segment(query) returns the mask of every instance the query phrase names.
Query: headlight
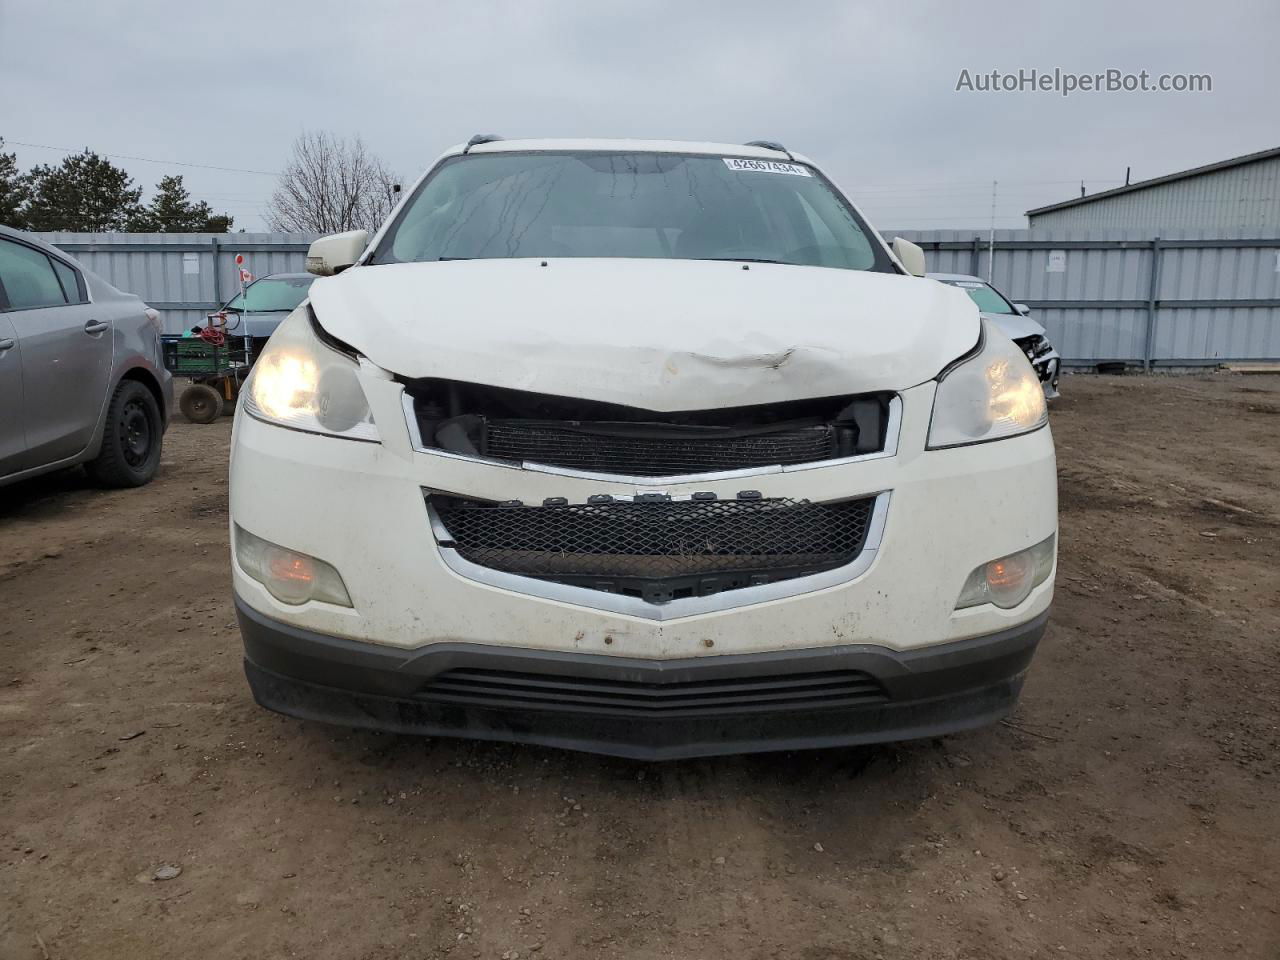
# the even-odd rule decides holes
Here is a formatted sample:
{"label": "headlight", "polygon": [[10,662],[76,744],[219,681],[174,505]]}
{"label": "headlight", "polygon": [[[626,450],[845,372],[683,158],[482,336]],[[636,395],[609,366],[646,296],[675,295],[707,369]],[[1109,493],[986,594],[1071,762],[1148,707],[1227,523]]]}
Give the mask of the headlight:
{"label": "headlight", "polygon": [[1047,407],[1042,388],[1033,368],[1021,350],[1006,337],[995,332],[984,321],[982,346],[975,355],[944,372],[939,379],[928,437],[928,448],[934,449],[990,441],[1029,432],[1042,426],[1047,420]]}
{"label": "headlight", "polygon": [[262,539],[244,530],[237,524],[234,529],[234,543],[236,558],[241,568],[248,576],[262,584],[277,599],[286,604],[299,605],[310,600],[317,600],[347,607],[353,606],[339,572],[331,565],[308,555],[296,552]]}
{"label": "headlight", "polygon": [[1008,556],[993,560],[978,567],[967,578],[956,604],[956,610],[987,603],[1006,609],[1014,607],[1024,601],[1034,588],[1047,580],[1053,571],[1056,535],[1052,535],[1036,545]]}
{"label": "headlight", "polygon": [[359,440],[378,442],[379,435],[357,376],[358,364],[321,342],[312,330],[308,306],[295,311],[280,324],[254,366],[245,398],[245,411],[258,419],[299,430]]}

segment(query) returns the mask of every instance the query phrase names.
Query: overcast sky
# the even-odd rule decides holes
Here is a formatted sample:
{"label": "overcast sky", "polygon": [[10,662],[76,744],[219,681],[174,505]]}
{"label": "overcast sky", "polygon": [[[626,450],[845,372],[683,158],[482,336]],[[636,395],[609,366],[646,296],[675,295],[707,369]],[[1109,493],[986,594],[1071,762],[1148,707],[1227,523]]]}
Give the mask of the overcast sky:
{"label": "overcast sky", "polygon": [[[1025,227],[1024,209],[1077,195],[1081,179],[1091,192],[1120,184],[1129,165],[1136,180],[1279,145],[1280,2],[1259,2],[1061,3],[709,2],[447,2],[94,3],[0,0],[0,133],[23,165],[58,161],[63,153],[22,143],[267,172],[280,170],[294,137],[306,128],[358,135],[408,181],[447,146],[480,131],[516,136],[628,136],[729,141],[774,138],[820,163],[880,228],[985,228],[991,221],[991,180],[998,181],[996,226]],[[957,93],[959,74],[1056,68],[1081,73],[1106,70],[1212,74],[1212,93]],[[115,159],[149,190],[165,173],[182,173],[194,195],[235,216],[237,228],[260,229],[274,177],[120,158]]]}

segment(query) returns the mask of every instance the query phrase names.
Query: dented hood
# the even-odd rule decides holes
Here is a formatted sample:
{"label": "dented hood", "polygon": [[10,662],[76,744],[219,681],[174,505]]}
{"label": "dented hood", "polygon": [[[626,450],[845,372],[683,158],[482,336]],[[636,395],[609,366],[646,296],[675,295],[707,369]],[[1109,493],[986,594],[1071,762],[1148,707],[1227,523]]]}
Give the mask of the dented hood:
{"label": "dented hood", "polygon": [[405,378],[435,377],[667,411],[704,409],[882,390],[899,390],[928,380],[978,341],[980,314],[961,290],[925,279],[831,268],[682,260],[567,259],[486,259],[358,267],[313,284],[309,297],[320,325],[382,367]]}

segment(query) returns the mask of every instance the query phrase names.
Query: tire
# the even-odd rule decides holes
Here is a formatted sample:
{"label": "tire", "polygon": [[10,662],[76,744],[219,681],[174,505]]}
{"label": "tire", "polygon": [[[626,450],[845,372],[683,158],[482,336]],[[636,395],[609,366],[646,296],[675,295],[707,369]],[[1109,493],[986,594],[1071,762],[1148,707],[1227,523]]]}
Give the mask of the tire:
{"label": "tire", "polygon": [[218,390],[206,384],[193,384],[184,391],[179,400],[179,407],[184,416],[191,422],[201,424],[213,423],[222,415],[224,402],[222,396]]}
{"label": "tire", "polygon": [[139,487],[153,478],[159,466],[163,434],[163,424],[159,408],[150,391],[140,382],[124,379],[117,386],[109,402],[101,449],[96,458],[86,464],[86,470],[94,481],[103,486],[117,488]]}

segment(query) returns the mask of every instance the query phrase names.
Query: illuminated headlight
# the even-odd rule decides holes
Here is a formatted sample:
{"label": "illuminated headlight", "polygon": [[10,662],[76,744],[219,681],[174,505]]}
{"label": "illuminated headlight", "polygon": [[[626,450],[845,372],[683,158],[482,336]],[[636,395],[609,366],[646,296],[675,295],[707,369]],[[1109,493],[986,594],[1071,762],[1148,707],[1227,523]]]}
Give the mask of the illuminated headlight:
{"label": "illuminated headlight", "polygon": [[250,534],[237,524],[234,530],[235,551],[238,564],[247,575],[260,583],[278,600],[285,604],[300,605],[312,599],[347,607],[353,606],[339,572],[331,565],[308,555],[293,551]]}
{"label": "illuminated headlight", "polygon": [[965,582],[956,605],[958,609],[990,603],[1002,608],[1012,608],[1023,602],[1035,587],[1045,582],[1051,576],[1054,566],[1056,535],[1052,536],[1027,549],[986,563],[973,570]]}
{"label": "illuminated headlight", "polygon": [[1040,382],[1028,359],[1015,344],[983,321],[983,344],[975,355],[944,372],[939,379],[928,437],[928,448],[935,449],[984,442],[1014,436],[1036,430],[1047,422],[1047,406]]}
{"label": "illuminated headlight", "polygon": [[258,419],[303,431],[366,441],[379,441],[379,435],[357,375],[358,364],[322,343],[312,330],[308,307],[302,306],[281,323],[253,367],[245,398],[245,411]]}

